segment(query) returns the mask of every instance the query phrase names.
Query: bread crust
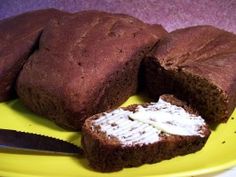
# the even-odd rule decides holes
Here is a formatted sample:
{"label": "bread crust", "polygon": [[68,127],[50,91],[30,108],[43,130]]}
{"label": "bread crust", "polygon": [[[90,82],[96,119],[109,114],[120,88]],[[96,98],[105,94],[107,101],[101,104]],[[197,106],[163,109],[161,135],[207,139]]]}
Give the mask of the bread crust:
{"label": "bread crust", "polygon": [[37,48],[37,43],[44,26],[53,18],[58,18],[67,13],[54,9],[47,9],[43,10],[40,10],[28,12],[23,14],[5,19],[0,21],[0,41],[1,39],[0,48],[0,101],[6,101],[16,96],[14,88],[16,79],[19,72],[26,61],[35,48]]}
{"label": "bread crust", "polygon": [[174,31],[170,33],[160,40],[157,46],[144,61],[146,87],[151,97],[159,98],[159,95],[167,93],[174,94],[179,98],[185,100],[199,111],[200,115],[205,118],[208,123],[212,124],[226,122],[234,110],[236,103],[236,35],[211,26],[196,26]]}
{"label": "bread crust", "polygon": [[40,39],[39,50],[34,53],[24,67],[18,78],[17,87],[17,92],[20,98],[26,106],[36,113],[47,117],[64,127],[80,130],[83,123],[86,118],[99,112],[118,106],[136,92],[139,66],[142,58],[154,46],[156,41],[167,32],[160,26],[154,26],[146,24],[135,18],[122,14],[111,14],[103,12],[93,11],[83,11],[50,23],[45,29]]}
{"label": "bread crust", "polygon": [[[115,171],[120,170],[125,167],[134,167],[142,165],[146,163],[150,164],[173,158],[174,156],[184,155],[195,152],[199,150],[203,147],[207,140],[210,134],[210,130],[206,124],[202,129],[204,133],[204,137],[196,136],[182,136],[172,135],[166,136],[164,133],[159,141],[152,144],[148,144],[129,146],[123,146],[115,139],[108,138],[97,129],[92,128],[93,121],[97,119],[105,113],[101,113],[96,115],[95,115],[85,121],[82,131],[82,145],[86,156],[88,160],[90,165],[96,170],[104,172]],[[196,112],[184,102],[175,98],[173,95],[163,95],[162,98],[169,101],[173,104],[183,107],[186,111],[191,112]],[[138,105],[131,105],[126,108],[122,108],[125,110],[134,111]],[[150,104],[143,104],[144,108]]]}

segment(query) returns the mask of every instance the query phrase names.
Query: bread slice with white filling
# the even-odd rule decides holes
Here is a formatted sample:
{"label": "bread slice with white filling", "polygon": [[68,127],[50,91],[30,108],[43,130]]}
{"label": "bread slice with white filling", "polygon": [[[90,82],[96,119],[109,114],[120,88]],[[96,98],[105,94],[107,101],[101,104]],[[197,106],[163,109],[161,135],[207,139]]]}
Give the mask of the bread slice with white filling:
{"label": "bread slice with white filling", "polygon": [[165,95],[160,97],[159,101],[155,103],[136,105],[132,105],[125,108],[120,108],[95,115],[85,121],[82,131],[82,145],[90,165],[96,170],[101,171],[118,171],[125,167],[135,167],[147,163],[154,163],[180,155],[184,155],[198,151],[204,146],[210,134],[210,130],[202,118],[192,109],[183,102],[170,95]]}

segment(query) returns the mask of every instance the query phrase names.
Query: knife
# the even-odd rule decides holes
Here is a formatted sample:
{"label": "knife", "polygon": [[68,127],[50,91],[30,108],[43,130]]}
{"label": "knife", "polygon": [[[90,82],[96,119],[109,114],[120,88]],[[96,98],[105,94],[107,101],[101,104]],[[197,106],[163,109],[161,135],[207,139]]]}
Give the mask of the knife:
{"label": "knife", "polygon": [[63,155],[77,155],[82,156],[83,154],[83,150],[79,147],[71,143],[58,139],[51,137],[46,136],[32,133],[28,133],[14,130],[4,129],[0,129],[0,149],[11,150],[25,151],[32,152],[45,153]]}

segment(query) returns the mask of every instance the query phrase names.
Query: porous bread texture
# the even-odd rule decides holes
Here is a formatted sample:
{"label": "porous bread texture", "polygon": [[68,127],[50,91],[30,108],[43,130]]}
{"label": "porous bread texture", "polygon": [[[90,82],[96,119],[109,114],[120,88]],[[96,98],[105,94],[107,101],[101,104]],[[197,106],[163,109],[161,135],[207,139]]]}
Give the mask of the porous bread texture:
{"label": "porous bread texture", "polygon": [[149,56],[145,58],[143,62],[144,64],[145,86],[148,91],[150,96],[157,98],[162,94],[166,94],[167,93],[176,95],[179,98],[186,101],[196,109],[197,109],[202,117],[210,124],[217,124],[222,122],[226,122],[234,110],[236,103],[236,35],[216,28],[211,26],[196,26],[174,31],[162,38],[158,43],[157,47],[153,49]]}
{"label": "porous bread texture", "polygon": [[[88,160],[90,165],[96,170],[105,172],[112,171],[116,171],[120,170],[125,167],[134,167],[142,165],[146,163],[154,163],[175,157],[175,156],[184,155],[195,152],[199,150],[203,147],[207,140],[210,134],[210,130],[206,124],[203,124],[200,129],[202,136],[198,135],[184,136],[162,133],[159,135],[159,139],[152,143],[142,143],[124,144],[116,137],[111,136],[104,132],[99,125],[99,120],[103,118],[104,115],[110,112],[116,114],[113,110],[108,111],[108,112],[95,115],[85,121],[82,131],[82,145],[86,156]],[[161,98],[165,100],[174,105],[177,104],[177,106],[182,107],[188,112],[197,114],[195,110],[194,110],[183,102],[170,95],[165,95]],[[131,105],[126,108],[122,108],[122,110],[126,110],[134,112],[139,105]],[[151,104],[145,104],[141,106],[147,107]],[[121,129],[125,127],[119,127]]]}

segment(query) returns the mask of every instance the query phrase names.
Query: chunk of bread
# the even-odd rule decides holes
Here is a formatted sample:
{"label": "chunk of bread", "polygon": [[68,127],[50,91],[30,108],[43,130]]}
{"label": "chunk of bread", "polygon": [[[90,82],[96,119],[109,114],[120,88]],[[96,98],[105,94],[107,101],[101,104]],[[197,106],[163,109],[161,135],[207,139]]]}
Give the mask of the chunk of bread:
{"label": "chunk of bread", "polygon": [[198,151],[203,147],[210,134],[210,130],[201,117],[197,115],[197,113],[183,102],[170,95],[163,95],[157,103],[153,103],[140,105],[132,105],[125,108],[121,108],[98,114],[86,120],[82,130],[82,145],[89,162],[93,168],[99,171],[118,171],[125,167],[132,167],[139,166],[146,163],[154,163],[180,155],[184,155]]}
{"label": "chunk of bread", "polygon": [[188,102],[193,107],[198,110],[200,115],[210,124],[217,124],[222,122],[226,122],[232,113],[236,105],[236,35],[232,33],[210,26],[195,26],[173,31],[161,39],[156,47],[144,61],[146,87],[151,97],[156,98],[163,94],[174,94],[179,98]]}
{"label": "chunk of bread", "polygon": [[149,52],[159,38],[167,32],[159,25],[148,25],[133,17],[122,14],[112,14],[104,12],[94,11],[83,11],[52,22],[45,29],[41,37],[39,45],[39,50],[35,52],[24,66],[18,78],[17,87],[17,92],[22,102],[35,113],[42,115],[54,121],[61,126],[73,129],[80,130],[86,118],[98,113],[118,106],[136,92],[138,77],[138,71],[140,63],[145,54]]}
{"label": "chunk of bread", "polygon": [[1,40],[0,47],[0,101],[6,101],[15,97],[16,96],[14,87],[16,79],[22,67],[28,58],[31,53],[37,48],[39,38],[42,31],[46,24],[52,19],[59,18],[67,13],[59,10],[53,9],[44,9],[40,10],[32,11],[2,20],[0,22],[0,42]]}

